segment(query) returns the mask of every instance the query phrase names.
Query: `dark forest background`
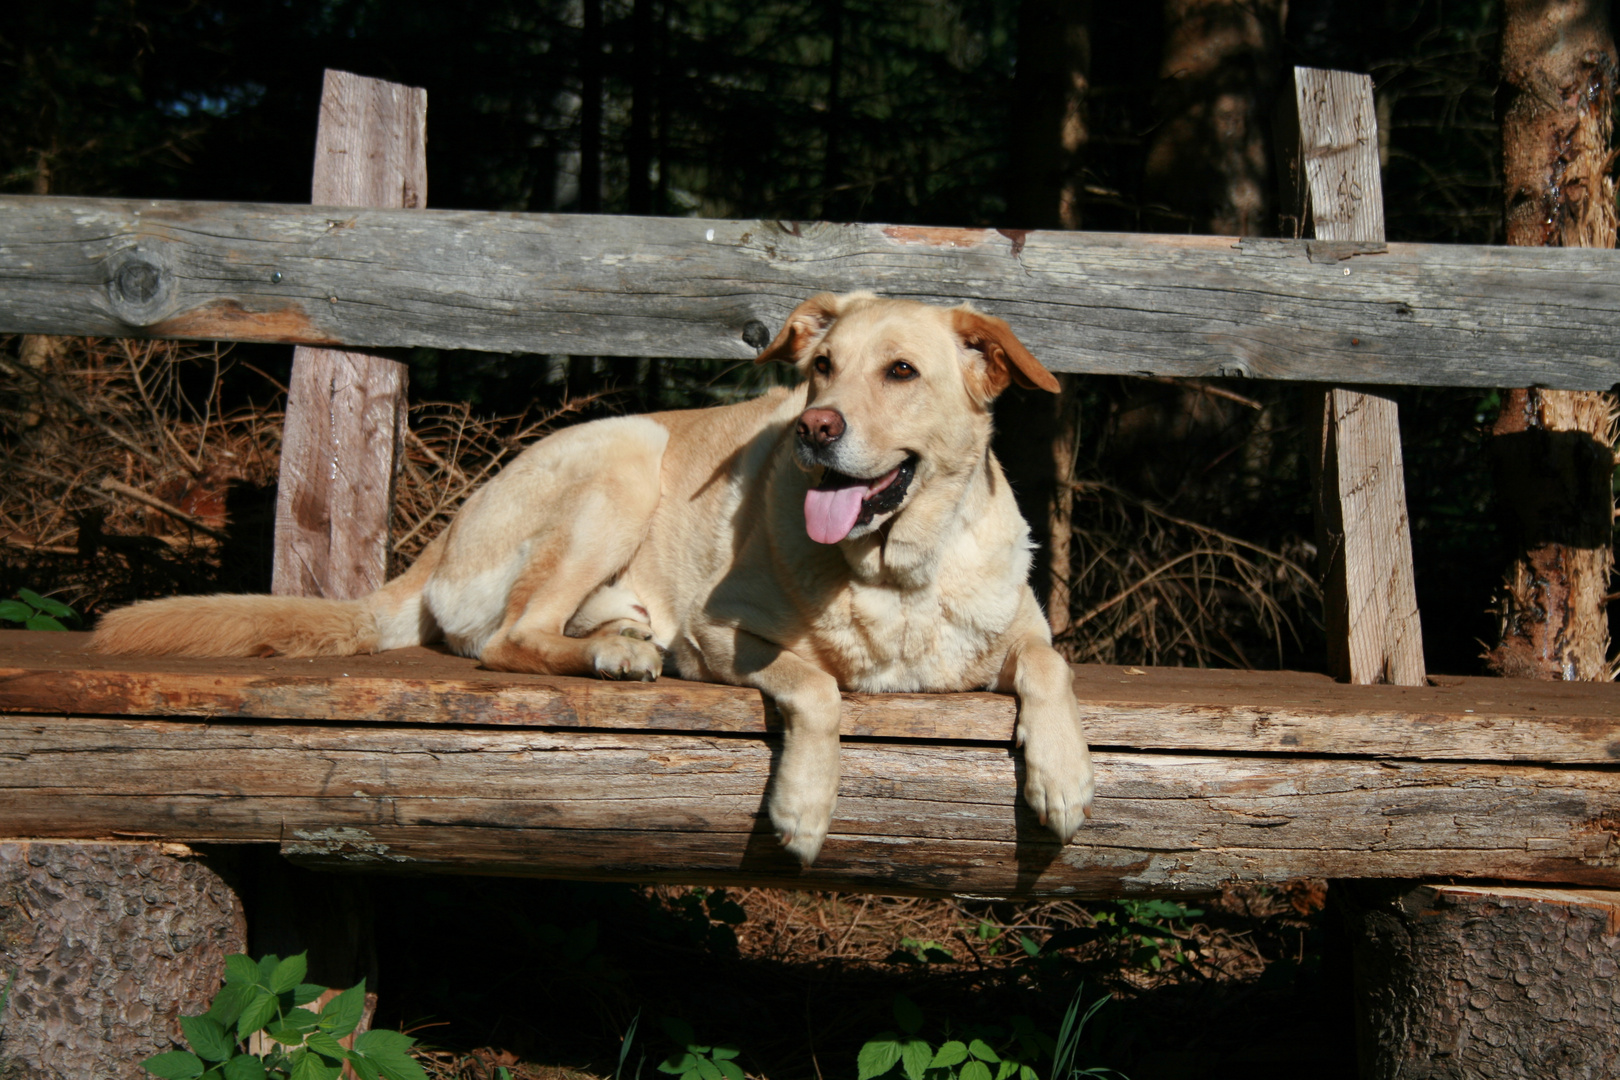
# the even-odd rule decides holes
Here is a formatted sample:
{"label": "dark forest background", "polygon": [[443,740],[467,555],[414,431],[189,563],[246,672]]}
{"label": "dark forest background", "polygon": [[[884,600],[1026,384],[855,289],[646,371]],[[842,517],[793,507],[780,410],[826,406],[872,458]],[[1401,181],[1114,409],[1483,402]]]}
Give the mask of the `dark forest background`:
{"label": "dark forest background", "polygon": [[[1492,0],[1319,0],[1104,5],[1072,0],[496,0],[452,4],[369,0],[67,0],[18,6],[0,26],[0,188],[8,192],[307,202],[322,69],[334,67],[428,89],[429,207],[806,219],[1107,230],[1275,234],[1295,228],[1276,208],[1270,124],[1294,63],[1371,73],[1382,127],[1389,239],[1491,244],[1502,240],[1496,62],[1500,13]],[[1077,380],[1072,657],[1104,661],[1320,668],[1322,651],[1313,568],[1301,387],[1087,377]],[[1400,390],[1419,593],[1431,671],[1474,672],[1495,628],[1489,605],[1505,560],[1481,435],[1496,409],[1494,393]],[[581,414],[718,401],[737,392],[744,373],[715,364],[417,351],[410,362],[413,400],[461,401],[500,416],[599,394]],[[1192,584],[1167,577],[1094,618],[1091,613],[1154,569],[1214,544],[1218,555],[1188,564]],[[289,350],[238,348],[261,371],[284,373]],[[1040,403],[1014,392],[997,409],[1004,430]]]}

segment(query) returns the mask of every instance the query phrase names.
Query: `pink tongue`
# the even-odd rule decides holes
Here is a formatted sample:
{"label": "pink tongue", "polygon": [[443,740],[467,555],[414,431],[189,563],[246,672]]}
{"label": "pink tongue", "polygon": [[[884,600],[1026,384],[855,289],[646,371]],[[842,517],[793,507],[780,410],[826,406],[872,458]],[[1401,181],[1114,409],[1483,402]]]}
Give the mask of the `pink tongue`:
{"label": "pink tongue", "polygon": [[821,544],[834,544],[844,539],[853,527],[860,512],[863,496],[869,491],[863,483],[832,489],[811,489],[806,494],[804,509],[807,532],[811,539]]}

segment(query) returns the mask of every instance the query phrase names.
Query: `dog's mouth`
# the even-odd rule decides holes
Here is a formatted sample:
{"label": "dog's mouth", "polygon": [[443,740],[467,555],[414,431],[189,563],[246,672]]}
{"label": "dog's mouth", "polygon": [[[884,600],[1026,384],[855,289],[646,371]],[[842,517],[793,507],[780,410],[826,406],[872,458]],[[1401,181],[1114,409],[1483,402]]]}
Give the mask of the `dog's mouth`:
{"label": "dog's mouth", "polygon": [[903,502],[915,474],[917,455],[911,453],[899,466],[880,477],[862,480],[826,467],[822,478],[806,495],[804,509],[807,532],[812,540],[824,544],[837,544],[857,527],[868,524],[878,515],[897,510]]}

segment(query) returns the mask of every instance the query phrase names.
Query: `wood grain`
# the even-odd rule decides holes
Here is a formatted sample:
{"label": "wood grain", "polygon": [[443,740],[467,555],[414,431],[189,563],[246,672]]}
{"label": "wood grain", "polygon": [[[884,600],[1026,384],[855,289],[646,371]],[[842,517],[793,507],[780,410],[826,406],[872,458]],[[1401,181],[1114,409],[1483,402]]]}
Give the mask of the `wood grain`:
{"label": "wood grain", "polygon": [[[351,599],[371,593],[386,581],[389,531],[398,456],[407,418],[407,368],[396,361],[363,353],[300,346],[295,350],[282,440],[277,495],[272,590],[275,594]],[[418,89],[329,69],[325,74],[311,194],[317,204],[413,209],[423,206],[426,196],[426,92]]]}
{"label": "wood grain", "polygon": [[[376,724],[484,726],[759,735],[775,730],[775,716],[758,692],[737,687],[663,679],[648,684],[484,672],[472,660],[418,647],[369,656],[310,660],[133,660],[85,652],[88,635],[13,631],[0,635],[0,712],[303,722],[363,727]],[[1565,765],[1611,765],[1620,759],[1620,685],[1445,677],[1425,687],[1345,686],[1316,673],[1076,666],[1075,686],[1091,743],[1102,747],[1204,753],[1383,757],[1415,760],[1525,762]],[[843,732],[846,737],[1011,745],[1017,704],[1006,695],[845,694]]]}
{"label": "wood grain", "polygon": [[971,299],[1007,320],[1053,370],[1198,376],[1221,374],[1345,383],[1492,386],[1517,383],[1595,390],[1620,381],[1620,359],[1609,345],[1620,332],[1620,252],[1329,242],[799,223],[332,208],[5,196],[0,197],[0,332],[73,333],[267,341],[361,348],[424,346],[542,353],[747,358],[751,322],[773,331],[797,302],[817,290],[866,288],[940,303]]}
{"label": "wood grain", "polygon": [[1611,769],[1555,769],[1542,766],[1104,752],[1098,755],[1098,801],[1076,844],[1059,849],[1017,798],[1020,765],[1010,747],[846,743],[835,827],[814,870],[803,874],[776,847],[761,807],[777,740],[767,738],[509,729],[342,727],[58,717],[10,718],[0,725],[0,756],[8,762],[0,809],[5,833],[19,837],[161,839],[185,842],[276,842],[289,855],[324,864],[708,883],[749,882],[904,892],[1019,896],[1199,892],[1229,881],[1280,882],[1297,876],[1505,878],[1602,886],[1620,883],[1613,809],[1620,798],[1620,776]]}
{"label": "wood grain", "polygon": [[[1397,404],[1384,396],[1335,387],[1322,395],[1321,452],[1314,480],[1324,589],[1329,671],[1351,683],[1424,684],[1425,674],[1420,618],[1416,597]],[[1377,124],[1370,77],[1296,66],[1294,76],[1307,209],[1319,240],[1380,243],[1385,239]]]}

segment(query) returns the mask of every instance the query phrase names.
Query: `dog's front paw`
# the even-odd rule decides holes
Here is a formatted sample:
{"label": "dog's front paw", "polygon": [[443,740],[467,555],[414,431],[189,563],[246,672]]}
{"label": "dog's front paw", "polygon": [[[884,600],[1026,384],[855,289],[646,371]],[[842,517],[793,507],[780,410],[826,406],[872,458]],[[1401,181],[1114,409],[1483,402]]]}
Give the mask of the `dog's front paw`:
{"label": "dog's front paw", "polygon": [[654,644],[632,636],[617,634],[586,638],[594,672],[602,678],[654,681],[661,673],[662,653]]}
{"label": "dog's front paw", "polygon": [[1073,838],[1085,817],[1089,817],[1095,786],[1094,776],[1088,748],[1079,733],[1078,724],[1064,717],[1049,730],[1030,730],[1025,741],[1025,799],[1040,819],[1064,844]]}
{"label": "dog's front paw", "polygon": [[835,746],[829,761],[808,761],[813,755],[785,754],[774,780],[769,803],[769,814],[780,843],[806,867],[815,860],[827,836],[836,802],[838,779],[837,751]]}

